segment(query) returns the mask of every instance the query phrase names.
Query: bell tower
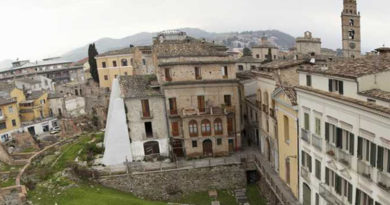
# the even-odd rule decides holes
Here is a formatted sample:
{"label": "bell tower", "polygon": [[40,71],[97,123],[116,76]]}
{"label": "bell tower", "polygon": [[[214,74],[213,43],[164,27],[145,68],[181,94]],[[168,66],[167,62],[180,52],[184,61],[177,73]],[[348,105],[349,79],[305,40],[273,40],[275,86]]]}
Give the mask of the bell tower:
{"label": "bell tower", "polygon": [[343,0],[344,7],[341,15],[342,23],[342,43],[343,55],[344,57],[353,58],[359,57],[361,54],[361,41],[360,12],[357,11],[357,0]]}

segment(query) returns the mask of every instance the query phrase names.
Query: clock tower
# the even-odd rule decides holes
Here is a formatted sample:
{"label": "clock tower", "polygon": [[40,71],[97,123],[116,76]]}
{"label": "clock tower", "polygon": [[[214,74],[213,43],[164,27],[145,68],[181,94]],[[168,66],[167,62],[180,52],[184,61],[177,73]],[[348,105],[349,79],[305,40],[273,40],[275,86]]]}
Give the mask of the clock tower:
{"label": "clock tower", "polygon": [[357,11],[357,4],[356,0],[343,0],[344,8],[341,15],[342,23],[342,41],[343,55],[344,57],[353,58],[359,57],[361,54],[361,47],[360,16],[360,12]]}

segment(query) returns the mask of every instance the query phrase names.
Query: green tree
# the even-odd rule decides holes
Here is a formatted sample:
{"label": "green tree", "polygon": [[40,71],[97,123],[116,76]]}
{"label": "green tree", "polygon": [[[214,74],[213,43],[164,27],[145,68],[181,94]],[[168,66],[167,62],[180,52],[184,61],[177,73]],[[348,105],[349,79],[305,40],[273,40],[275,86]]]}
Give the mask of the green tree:
{"label": "green tree", "polygon": [[88,50],[88,60],[90,67],[90,72],[92,77],[95,82],[99,83],[99,79],[97,67],[97,63],[95,58],[98,54],[97,50],[96,49],[94,42],[93,44],[90,44]]}
{"label": "green tree", "polygon": [[250,49],[246,47],[243,49],[243,56],[252,56],[252,53]]}

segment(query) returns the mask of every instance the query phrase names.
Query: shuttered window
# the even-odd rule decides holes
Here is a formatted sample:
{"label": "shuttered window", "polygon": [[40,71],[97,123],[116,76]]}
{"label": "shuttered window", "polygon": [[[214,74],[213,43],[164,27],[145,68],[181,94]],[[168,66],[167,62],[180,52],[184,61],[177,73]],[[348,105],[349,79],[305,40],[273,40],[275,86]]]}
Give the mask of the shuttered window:
{"label": "shuttered window", "polygon": [[172,127],[171,125],[172,129],[172,136],[179,136],[179,122],[175,121],[177,122],[172,122]]}
{"label": "shuttered window", "polygon": [[205,100],[204,96],[198,96],[197,98],[198,102],[198,106],[199,112],[205,112]]}
{"label": "shuttered window", "polygon": [[380,146],[378,146],[377,157],[377,168],[381,171],[383,171],[383,163],[384,155],[383,157],[384,153],[384,148]]}

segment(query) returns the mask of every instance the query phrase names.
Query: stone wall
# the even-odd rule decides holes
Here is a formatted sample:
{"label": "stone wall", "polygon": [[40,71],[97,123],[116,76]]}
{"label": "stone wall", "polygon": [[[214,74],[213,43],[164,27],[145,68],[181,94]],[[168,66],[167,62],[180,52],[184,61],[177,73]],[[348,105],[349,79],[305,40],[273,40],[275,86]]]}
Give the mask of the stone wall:
{"label": "stone wall", "polygon": [[185,194],[189,193],[205,191],[212,189],[234,189],[246,187],[246,174],[244,169],[239,165],[228,165],[226,166],[220,166],[203,168],[187,169],[141,173],[125,175],[103,177],[98,181],[105,186],[127,192],[131,192],[138,197],[156,200],[170,200],[179,198]]}

